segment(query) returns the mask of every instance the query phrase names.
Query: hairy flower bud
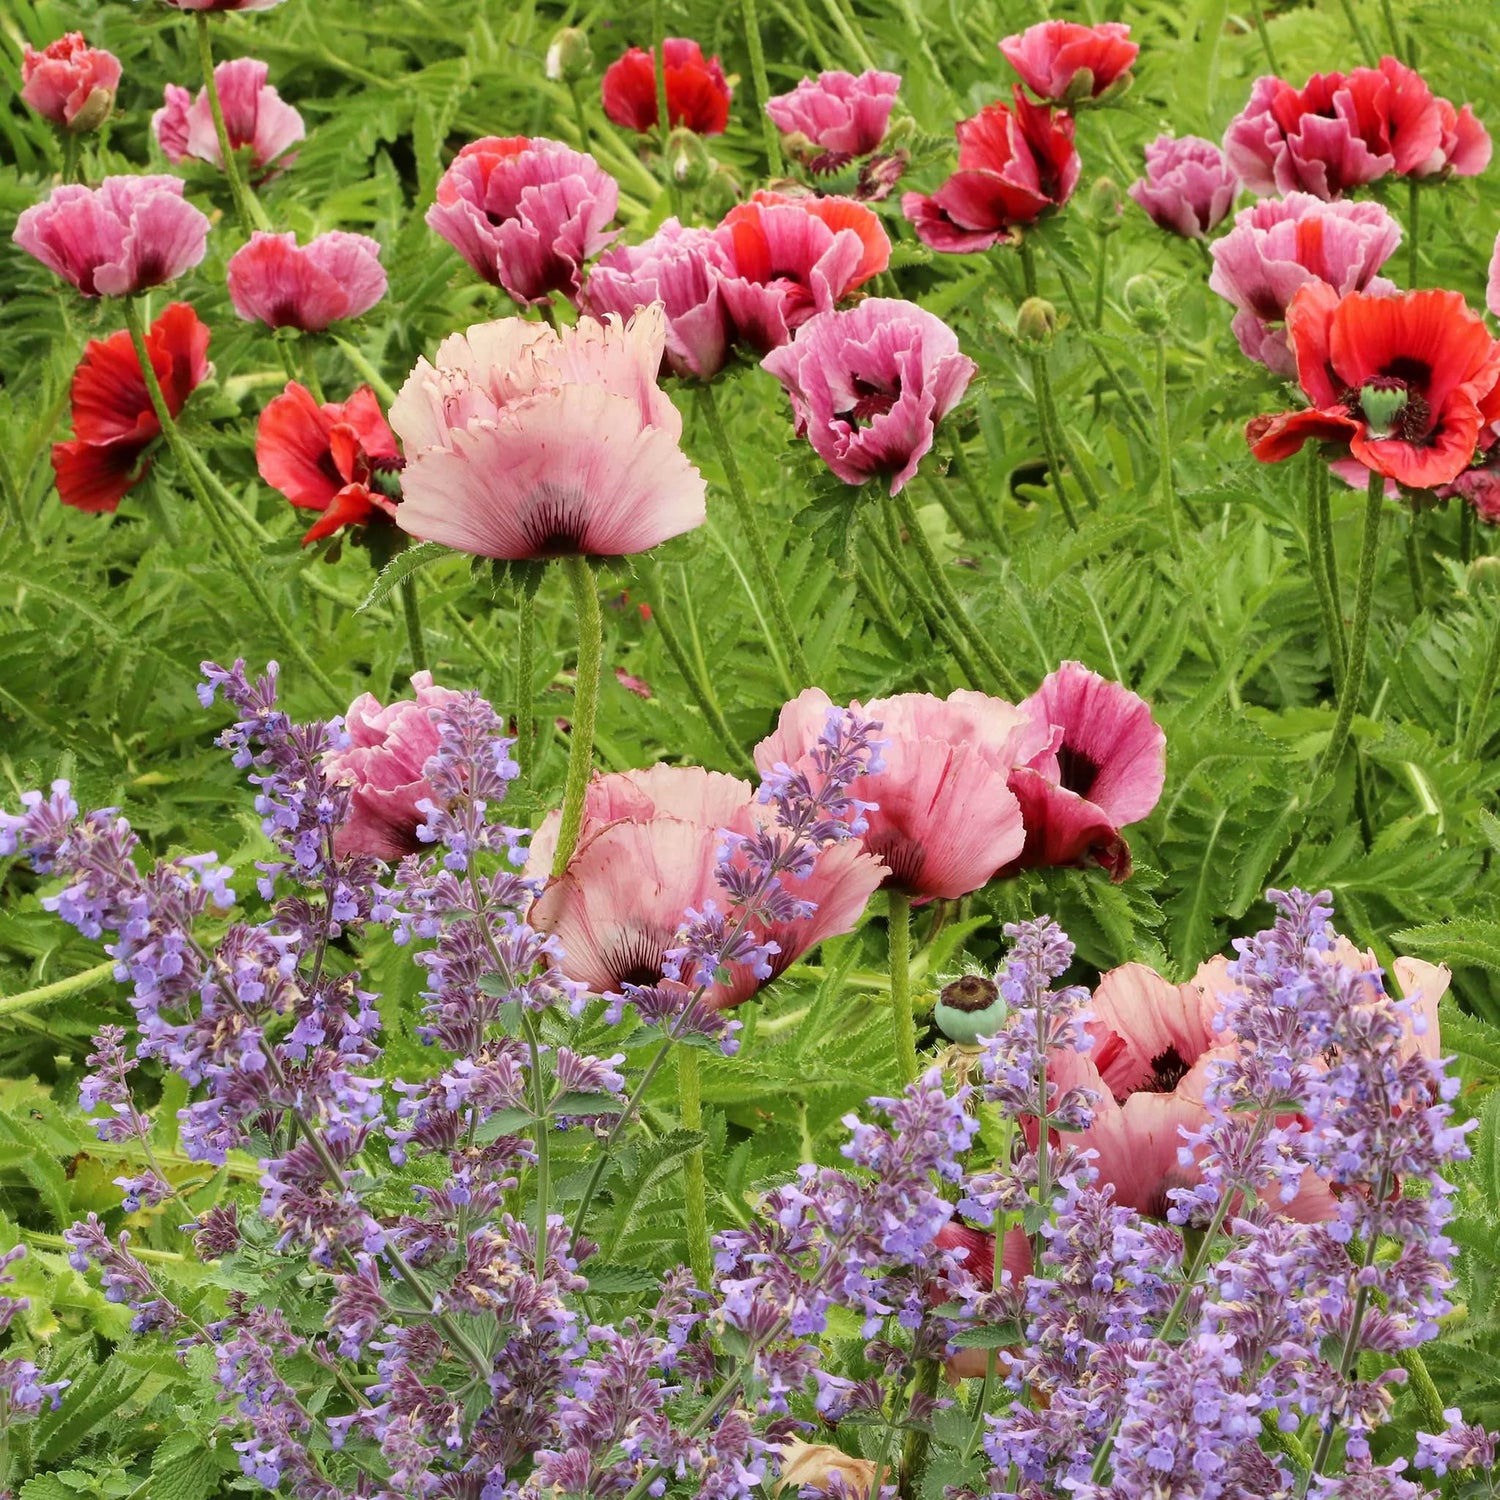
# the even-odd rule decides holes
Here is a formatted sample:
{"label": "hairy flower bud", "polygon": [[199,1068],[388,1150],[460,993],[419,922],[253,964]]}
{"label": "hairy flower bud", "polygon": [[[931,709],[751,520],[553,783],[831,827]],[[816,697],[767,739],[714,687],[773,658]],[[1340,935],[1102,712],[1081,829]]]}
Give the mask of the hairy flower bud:
{"label": "hairy flower bud", "polygon": [[1111,234],[1120,227],[1123,215],[1124,197],[1118,185],[1111,177],[1104,175],[1096,179],[1085,194],[1082,207],[1084,215],[1096,233],[1102,235]]}
{"label": "hairy flower bud", "polygon": [[593,70],[594,58],[588,36],[582,29],[575,27],[563,27],[553,37],[547,51],[545,61],[545,74],[548,80],[556,82],[573,83],[590,75]]}
{"label": "hairy flower bud", "polygon": [[1168,323],[1168,312],[1165,298],[1158,281],[1147,275],[1136,275],[1125,283],[1123,294],[1126,307],[1142,331],[1153,335],[1164,331]]}
{"label": "hairy flower bud", "polygon": [[1018,310],[1016,327],[1018,340],[1036,349],[1045,349],[1051,345],[1057,326],[1057,311],[1053,304],[1039,297],[1030,297],[1023,302]]}
{"label": "hairy flower bud", "polygon": [[686,189],[695,190],[707,184],[715,169],[715,162],[702,137],[690,129],[680,127],[672,130],[667,143],[667,156],[674,181]]}

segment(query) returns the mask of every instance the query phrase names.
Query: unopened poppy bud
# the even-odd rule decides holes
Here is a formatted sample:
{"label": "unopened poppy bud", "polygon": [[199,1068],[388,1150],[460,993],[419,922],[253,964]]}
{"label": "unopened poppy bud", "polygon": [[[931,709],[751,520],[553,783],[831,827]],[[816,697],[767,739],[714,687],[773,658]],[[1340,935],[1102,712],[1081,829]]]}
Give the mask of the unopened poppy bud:
{"label": "unopened poppy bud", "polygon": [[974,1044],[981,1035],[993,1035],[1004,1021],[1006,1008],[997,985],[993,980],[978,974],[965,974],[943,987],[934,1010],[934,1020],[944,1035],[954,1042]]}
{"label": "unopened poppy bud", "polygon": [[1096,233],[1103,235],[1111,234],[1120,227],[1123,215],[1124,197],[1115,181],[1107,176],[1101,176],[1090,186],[1084,200],[1084,214]]}
{"label": "unopened poppy bud", "polygon": [[1169,319],[1165,298],[1159,285],[1154,278],[1146,275],[1136,275],[1126,282],[1123,291],[1125,306],[1143,332],[1154,334],[1163,332],[1168,325]]}
{"label": "unopened poppy bud", "polygon": [[702,137],[691,129],[677,128],[672,131],[667,142],[667,157],[674,181],[682,187],[695,190],[705,185],[714,172],[716,164]]}
{"label": "unopened poppy bud", "polygon": [[1487,555],[1476,558],[1468,567],[1470,590],[1481,593],[1492,594],[1500,591],[1500,557]]}
{"label": "unopened poppy bud", "polygon": [[1044,349],[1051,344],[1057,325],[1057,313],[1054,305],[1042,298],[1032,297],[1022,302],[1017,315],[1017,336],[1023,342]]}
{"label": "unopened poppy bud", "polygon": [[573,83],[589,76],[593,70],[594,60],[591,46],[587,34],[578,27],[564,27],[555,34],[547,50],[545,62],[546,78],[555,82]]}

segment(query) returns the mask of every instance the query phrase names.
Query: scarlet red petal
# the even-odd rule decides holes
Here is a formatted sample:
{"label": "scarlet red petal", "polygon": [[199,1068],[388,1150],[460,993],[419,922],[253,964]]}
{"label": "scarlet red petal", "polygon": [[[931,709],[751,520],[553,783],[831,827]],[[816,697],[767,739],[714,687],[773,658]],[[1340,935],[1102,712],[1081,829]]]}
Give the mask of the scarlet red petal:
{"label": "scarlet red petal", "polygon": [[289,381],[283,394],[273,399],[262,413],[257,427],[256,458],[262,480],[285,495],[297,507],[326,510],[345,482],[336,469],[330,447],[330,420],[303,385]]}
{"label": "scarlet red petal", "polygon": [[364,485],[350,484],[338,491],[320,517],[304,535],[301,543],[305,546],[332,534],[343,526],[365,524],[378,514],[384,514],[376,498]]}
{"label": "scarlet red petal", "polygon": [[115,512],[122,497],[148,472],[149,462],[141,462],[145,444],[131,442],[97,443],[76,440],[54,444],[51,456],[59,497],[63,503],[83,511],[95,513]]}
{"label": "scarlet red petal", "polygon": [[1246,430],[1253,455],[1262,462],[1280,462],[1296,454],[1307,441],[1348,442],[1361,431],[1360,424],[1341,413],[1312,409],[1256,419]]}

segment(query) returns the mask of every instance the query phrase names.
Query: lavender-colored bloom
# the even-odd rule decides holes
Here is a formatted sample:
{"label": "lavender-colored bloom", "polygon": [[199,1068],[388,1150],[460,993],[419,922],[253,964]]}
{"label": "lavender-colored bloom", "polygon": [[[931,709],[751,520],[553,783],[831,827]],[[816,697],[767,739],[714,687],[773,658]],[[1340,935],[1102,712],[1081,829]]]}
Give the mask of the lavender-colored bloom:
{"label": "lavender-colored bloom", "polygon": [[809,153],[809,167],[814,173],[835,171],[856,158],[872,154],[882,144],[901,81],[899,74],[870,69],[857,76],[843,71],[824,71],[817,78],[803,77],[791,92],[769,98],[765,105],[766,112],[785,136],[802,138],[818,151]]}
{"label": "lavender-colored bloom", "polygon": [[1162,134],[1145,147],[1146,175],[1129,186],[1129,196],[1163,229],[1189,239],[1202,239],[1226,217],[1240,188],[1239,179],[1216,144],[1196,136],[1174,137]]}
{"label": "lavender-colored bloom", "polygon": [[1416,1467],[1430,1470],[1439,1478],[1452,1471],[1475,1470],[1490,1471],[1494,1468],[1499,1437],[1482,1426],[1466,1422],[1462,1411],[1457,1408],[1444,1409],[1443,1416],[1447,1426],[1441,1434],[1417,1433]]}
{"label": "lavender-colored bloom", "polygon": [[79,1272],[87,1270],[91,1263],[99,1268],[107,1301],[132,1307],[136,1315],[132,1321],[132,1331],[139,1333],[155,1329],[169,1334],[182,1323],[182,1314],[159,1290],[143,1263],[129,1251],[130,1233],[121,1230],[117,1241],[111,1241],[104,1231],[97,1215],[90,1212],[87,1221],[75,1224],[63,1234],[70,1249],[69,1262]]}
{"label": "lavender-colored bloom", "polygon": [[45,1381],[38,1366],[28,1359],[0,1359],[0,1430],[9,1424],[35,1420],[45,1407],[56,1411],[62,1404],[62,1392],[72,1383],[67,1380],[52,1382]]}

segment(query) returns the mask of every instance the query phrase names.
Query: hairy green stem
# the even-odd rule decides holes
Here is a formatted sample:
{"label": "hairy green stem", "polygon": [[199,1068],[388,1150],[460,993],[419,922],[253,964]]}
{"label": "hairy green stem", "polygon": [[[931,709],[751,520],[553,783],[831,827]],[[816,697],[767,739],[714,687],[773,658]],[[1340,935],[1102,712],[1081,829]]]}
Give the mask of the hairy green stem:
{"label": "hairy green stem", "polygon": [[910,978],[911,931],[910,926],[910,896],[892,886],[888,891],[888,942],[893,1040],[899,1083],[903,1088],[917,1077],[917,1061],[914,1014]]}
{"label": "hairy green stem", "polygon": [[1315,452],[1312,458],[1318,471],[1318,487],[1315,493],[1319,514],[1322,563],[1333,608],[1335,633],[1339,650],[1339,683],[1347,666],[1348,652],[1338,560],[1334,541],[1329,471],[1321,455]]}
{"label": "hairy green stem", "polygon": [[1066,491],[1063,462],[1058,448],[1052,420],[1050,379],[1045,356],[1041,351],[1032,351],[1029,356],[1031,366],[1038,421],[1038,431],[1041,438],[1050,482],[1056,494],[1066,522],[1072,531],[1077,531],[1078,523]]}
{"label": "hairy green stem", "polygon": [[1408,519],[1404,537],[1404,550],[1415,612],[1419,614],[1425,609],[1425,589],[1423,577],[1419,536],[1419,515],[1413,510]]}
{"label": "hairy green stem", "polygon": [[517,729],[516,748],[523,786],[529,788],[534,784],[535,766],[535,670],[536,594],[541,578],[537,576],[522,583],[517,604],[518,632],[514,710]]}
{"label": "hairy green stem", "polygon": [[568,84],[569,92],[571,97],[576,127],[579,135],[579,150],[587,153],[590,149],[590,135],[583,104],[583,98],[579,80],[571,79]]}
{"label": "hairy green stem", "polygon": [[1352,0],[1341,0],[1341,5],[1352,34],[1364,55],[1366,64],[1371,67],[1377,67],[1379,59],[1379,53],[1373,41],[1356,14]]}
{"label": "hairy green stem", "polygon": [[230,140],[214,73],[209,12],[199,10],[195,16],[200,66],[222,160],[222,165],[243,231],[248,236],[258,229],[269,229],[269,222],[243,177]]}
{"label": "hairy green stem", "polygon": [[591,769],[602,651],[602,617],[592,569],[583,555],[568,556],[565,563],[574,598],[578,630],[578,648],[573,716],[571,724],[569,758],[558,839],[552,874],[561,877],[575,849],[582,826],[585,800]]}
{"label": "hairy green stem", "polygon": [[1325,534],[1327,502],[1328,471],[1319,454],[1309,448],[1308,484],[1306,489],[1305,526],[1307,537],[1307,566],[1318,600],[1324,638],[1336,695],[1341,694],[1344,670],[1344,645],[1341,619],[1326,566],[1325,555],[1328,539]]}
{"label": "hairy green stem", "polygon": [[401,580],[399,587],[413,673],[425,671],[428,666],[416,578],[409,574]]}
{"label": "hairy green stem", "polygon": [[[702,1146],[688,1153],[683,1166],[685,1228],[689,1262],[698,1285],[705,1288],[711,1285],[713,1261],[708,1231],[705,1170]],[[700,1063],[697,1048],[680,1043],[676,1049],[677,1079],[680,1119],[685,1129],[701,1133],[703,1126]]]}
{"label": "hairy green stem", "polygon": [[1280,69],[1272,45],[1267,27],[1261,0],[1250,0],[1252,15],[1270,73],[1279,75]]}
{"label": "hairy green stem", "polygon": [[14,995],[0,997],[0,1015],[22,1012],[45,1006],[57,1000],[69,999],[90,989],[113,974],[116,965],[112,959],[75,974]]}
{"label": "hairy green stem", "polygon": [[1476,759],[1486,743],[1486,727],[1490,705],[1500,673],[1500,596],[1491,600],[1494,610],[1490,636],[1480,676],[1462,742],[1462,754],[1465,759]]}
{"label": "hairy green stem", "polygon": [[375,392],[384,406],[388,408],[395,401],[397,393],[383,377],[379,371],[361,350],[351,342],[335,335],[333,341],[356,371]]}
{"label": "hairy green stem", "polygon": [[671,130],[669,102],[665,74],[665,25],[663,0],[652,0],[651,15],[651,32],[653,47],[653,68],[657,102],[658,134],[669,193],[675,192],[671,177],[671,169],[667,157],[667,141]]}
{"label": "hairy green stem", "polygon": [[1161,493],[1172,551],[1180,564],[1184,561],[1181,527],[1174,481],[1168,395],[1166,339],[1163,333],[1158,332],[1155,339],[1156,349],[1155,371],[1156,377],[1155,401]]}
{"label": "hairy green stem", "polygon": [[63,155],[62,176],[61,180],[65,184],[76,183],[79,179],[79,136],[71,131],[64,131],[62,135]]}
{"label": "hairy green stem", "polygon": [[1408,290],[1417,290],[1419,283],[1420,203],[1420,180],[1413,176],[1408,183],[1408,219],[1407,228]]}
{"label": "hairy green stem", "polygon": [[[931,1433],[918,1425],[908,1429],[903,1447],[898,1476],[898,1493],[904,1497],[916,1494],[916,1481],[920,1475],[930,1444]],[[920,1397],[929,1401],[936,1395],[941,1368],[940,1361],[925,1357],[917,1362],[912,1396],[908,1409],[913,1408]]]}
{"label": "hairy green stem", "polygon": [[1403,61],[1401,44],[1391,0],[1381,0],[1382,13],[1390,43],[1391,53],[1399,61]]}
{"label": "hairy green stem", "polygon": [[760,116],[769,174],[774,177],[781,175],[783,168],[779,131],[766,111],[766,103],[771,96],[755,0],[741,0],[740,6],[755,93],[755,107]]}

